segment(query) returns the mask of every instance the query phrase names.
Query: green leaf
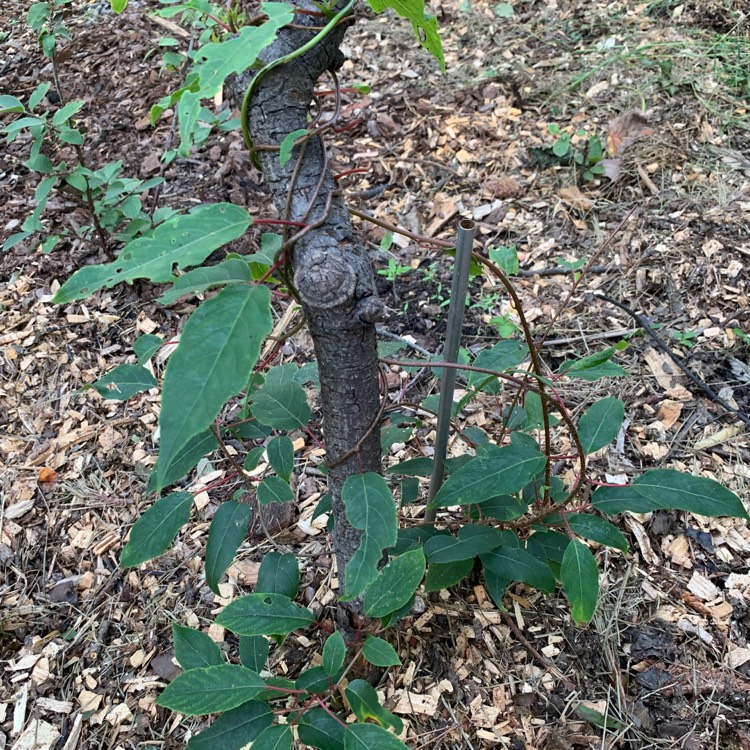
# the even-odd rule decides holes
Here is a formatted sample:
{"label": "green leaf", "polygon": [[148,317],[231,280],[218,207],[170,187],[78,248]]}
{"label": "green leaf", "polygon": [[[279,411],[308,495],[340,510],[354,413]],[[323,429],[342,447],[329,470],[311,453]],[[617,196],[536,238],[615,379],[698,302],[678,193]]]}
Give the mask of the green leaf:
{"label": "green leaf", "polygon": [[248,451],[248,452],[243,463],[243,469],[246,471],[251,472],[256,469],[265,450],[264,446],[258,446]]}
{"label": "green leaf", "polygon": [[645,513],[662,508],[660,502],[647,498],[631,485],[609,486],[597,488],[592,497],[592,506],[605,515],[616,515],[627,511],[637,513]]}
{"label": "green leaf", "polygon": [[344,738],[344,750],[408,750],[407,746],[398,739],[395,735],[383,728],[372,724],[361,723],[348,726]]}
{"label": "green leaf", "polygon": [[367,0],[374,13],[380,13],[387,8],[393,8],[398,15],[411,21],[416,36],[420,44],[436,58],[442,71],[445,72],[446,68],[441,39],[439,35],[436,17],[425,14],[424,5],[424,0]]}
{"label": "green leaf", "polygon": [[364,608],[367,615],[374,618],[379,618],[398,610],[411,600],[424,575],[426,564],[423,549],[417,548],[395,558],[380,570],[376,578],[367,590],[364,602]]}
{"label": "green leaf", "polygon": [[597,401],[587,410],[581,418],[578,427],[578,434],[583,448],[584,454],[588,455],[607,445],[615,439],[622,425],[624,416],[624,405],[622,401],[616,398],[607,397]]}
{"label": "green leaf", "polygon": [[628,544],[625,537],[616,526],[605,520],[593,515],[585,513],[574,513],[566,515],[566,520],[569,528],[575,533],[586,539],[611,547],[618,549],[626,554],[628,550]]}
{"label": "green leaf", "polygon": [[0,114],[15,113],[21,113],[25,111],[23,103],[18,99],[10,95],[0,95]]}
{"label": "green leaf", "polygon": [[136,522],[130,531],[130,538],[121,554],[120,564],[124,568],[137,566],[162,554],[169,548],[181,527],[189,521],[193,500],[192,494],[185,492],[176,492],[157,500]]}
{"label": "green leaf", "polygon": [[295,686],[296,690],[304,690],[310,693],[324,694],[330,692],[333,686],[341,677],[342,671],[339,670],[330,676],[322,666],[317,666],[305,670],[301,673],[296,681]]}
{"label": "green leaf", "polygon": [[159,423],[161,437],[157,485],[163,488],[166,477],[166,469],[193,437],[209,428],[227,400],[241,391],[245,386],[258,357],[262,340],[271,331],[270,292],[266,287],[239,285],[225,288],[215,297],[208,300],[196,310],[186,323],[178,347],[169,360],[165,374]]}
{"label": "green leaf", "polygon": [[153,375],[145,368],[139,365],[127,364],[120,364],[109,373],[88,387],[95,389],[103,398],[111,400],[124,401],[140,392],[148,390],[157,386],[157,382]]}
{"label": "green leaf", "polygon": [[273,718],[273,712],[267,703],[257,700],[250,700],[218,717],[210,726],[191,738],[187,746],[188,750],[240,750],[255,739],[264,729],[271,725]]}
{"label": "green leaf", "polygon": [[288,483],[279,477],[273,476],[264,479],[257,488],[257,495],[259,503],[262,505],[273,503],[284,503],[294,500],[295,496],[294,492]]}
{"label": "green leaf", "polygon": [[34,110],[47,94],[51,86],[51,82],[43,82],[38,85],[31,94],[29,98],[29,111]]}
{"label": "green leaf", "polygon": [[258,674],[242,666],[227,664],[223,665],[192,669],[178,676],[166,687],[157,700],[157,704],[188,716],[206,715],[230,710],[250,700],[265,688],[265,684]]}
{"label": "green leaf", "polygon": [[356,599],[377,576],[379,563],[385,549],[396,544],[398,524],[397,520],[396,505],[387,484],[381,475],[370,472],[347,477],[342,490],[342,498],[350,525],[362,532],[360,545],[345,568],[345,595],[339,598],[346,601]]}
{"label": "green leaf", "polygon": [[326,673],[331,676],[340,671],[343,666],[346,655],[346,645],[342,634],[337,630],[327,638],[323,648],[322,657],[322,666]]}
{"label": "green leaf", "polygon": [[495,15],[501,18],[512,18],[514,14],[514,8],[510,3],[502,2],[497,4],[493,7],[493,11]]}
{"label": "green leaf", "polygon": [[112,9],[114,13],[118,15],[124,11],[128,4],[128,0],[110,0],[110,4]]}
{"label": "green leaf", "polygon": [[490,248],[488,252],[490,260],[498,266],[509,276],[514,276],[518,275],[519,269],[519,260],[517,251],[515,246],[500,246],[496,248]]}
{"label": "green leaf", "polygon": [[696,476],[670,469],[655,469],[645,472],[632,483],[632,488],[648,500],[658,503],[658,508],[684,510],[698,515],[709,516],[726,516],[746,519],[750,518],[738,496],[714,480],[706,477]]}
{"label": "green leaf", "polygon": [[239,654],[242,665],[256,672],[260,673],[265,667],[269,653],[269,641],[263,636],[241,636],[239,640]]}
{"label": "green leaf", "polygon": [[511,445],[500,448],[494,445],[482,446],[476,457],[465,466],[451,475],[438,492],[430,507],[444,507],[472,503],[479,503],[502,494],[512,494],[519,491],[544,469],[546,460],[537,447],[525,441],[521,442],[515,434]]}
{"label": "green leaf", "polygon": [[230,284],[251,281],[251,274],[247,262],[233,257],[213,266],[196,268],[177,278],[170,289],[160,296],[157,301],[165,306],[172,304],[183,296],[200,294],[211,288]]}
{"label": "green leaf", "polygon": [[205,633],[199,630],[173,623],[172,628],[172,633],[175,649],[175,657],[177,661],[184,670],[221,665],[224,661],[219,646]]}
{"label": "green leaf", "polygon": [[141,366],[150,361],[151,357],[163,346],[163,341],[161,337],[151,334],[147,334],[137,338],[133,344],[133,348],[138,358],[138,362]]}
{"label": "green leaf", "polygon": [[252,744],[253,750],[291,750],[292,747],[293,737],[291,726],[287,725],[273,724],[261,732]]}
{"label": "green leaf", "polygon": [[59,127],[65,123],[79,111],[84,105],[83,101],[78,100],[70,102],[59,109],[54,115],[52,119],[52,126]]}
{"label": "green leaf", "polygon": [[[177,453],[164,472],[163,486],[167,487],[173,484],[188,473],[198,463],[201,458],[216,449],[218,445],[215,435],[210,431],[206,430],[198,434],[189,440],[181,450]],[[157,492],[157,476],[161,470],[160,460],[157,460],[148,481],[147,492]]]}
{"label": "green leaf", "polygon": [[427,570],[424,587],[426,592],[434,592],[446,589],[458,583],[466,577],[472,570],[474,563],[474,557],[450,563],[430,563]]}
{"label": "green leaf", "polygon": [[346,726],[343,720],[338,721],[326,710],[316,707],[305,712],[300,719],[297,726],[300,741],[310,746],[325,750],[344,750],[344,737],[346,730]]}
{"label": "green leaf", "polygon": [[[345,689],[346,697],[352,711],[360,722],[374,721],[384,727],[393,727],[399,734],[403,729],[403,724],[399,718],[388,711],[380,704],[378,696],[373,686],[364,680],[358,679],[351,682]],[[380,749],[384,747],[379,744],[370,745],[368,750]]]}
{"label": "green leaf", "polygon": [[252,415],[261,423],[280,430],[293,430],[305,425],[311,418],[311,412],[304,389],[294,381],[278,385],[267,383],[253,395]]}
{"label": "green leaf", "polygon": [[239,635],[285,635],[296,629],[304,628],[316,619],[310,610],[297,605],[287,597],[278,594],[266,593],[257,593],[238,598],[229,604],[216,618],[216,623]]}
{"label": "green leaf", "polygon": [[426,555],[431,563],[451,563],[464,560],[470,560],[479,555],[492,550],[503,544],[506,532],[496,528],[482,525],[466,524],[460,528],[457,537],[445,535],[435,536],[427,540],[424,546]]}
{"label": "green leaf", "polygon": [[210,42],[202,46],[195,54],[195,70],[199,77],[201,98],[212,97],[219,92],[226,78],[233,73],[240,73],[251,67],[263,49],[273,42],[279,29],[293,21],[294,15],[292,8],[289,4],[280,2],[266,2],[261,4],[261,10],[268,18],[259,26],[243,26],[236,36],[225,39],[218,43]]}
{"label": "green leaf", "polygon": [[620,377],[628,374],[621,366],[609,361],[621,347],[614,346],[597,353],[575,360],[564,362],[558,369],[558,373],[592,382],[604,377]]}
{"label": "green leaf", "polygon": [[286,436],[274,438],[268,443],[266,450],[269,463],[276,473],[287,483],[290,481],[294,467],[294,450],[292,441]]}
{"label": "green leaf", "polygon": [[562,564],[561,578],[565,594],[571,607],[571,615],[577,625],[588,623],[593,616],[597,603],[599,587],[598,568],[595,558],[587,546],[578,540],[573,540],[566,549]]}
{"label": "green leaf", "polygon": [[523,515],[528,509],[528,502],[522,498],[514,495],[503,495],[484,501],[476,506],[484,518],[491,518],[499,520],[513,520]]}
{"label": "green leaf", "polygon": [[291,158],[296,139],[309,134],[308,130],[303,128],[294,131],[290,133],[285,137],[280,145],[280,151],[279,158],[281,167],[285,166],[286,164]]}
{"label": "green leaf", "polygon": [[575,712],[578,716],[591,724],[600,728],[604,728],[617,730],[623,728],[623,724],[611,717],[605,716],[597,710],[580,703],[574,708]]}
{"label": "green leaf", "polygon": [[534,557],[526,549],[505,547],[483,554],[480,558],[485,567],[502,578],[512,581],[521,581],[537,588],[547,593],[551,593],[555,590],[556,584],[555,578],[548,566]]}
{"label": "green leaf", "polygon": [[400,665],[401,662],[397,653],[390,643],[381,638],[372,635],[368,635],[363,646],[362,654],[367,661],[375,666],[386,667]]}
{"label": "green leaf", "polygon": [[488,593],[499,610],[507,611],[503,603],[503,598],[508,587],[511,581],[503,576],[485,567],[484,572],[485,582]]}
{"label": "green leaf", "polygon": [[[514,369],[528,357],[528,347],[519,341],[511,340],[505,340],[499,342],[491,348],[481,351],[473,362],[474,366],[502,372]],[[469,385],[473,387],[486,380],[488,374],[474,371],[467,371]]]}
{"label": "green leaf", "polygon": [[296,556],[292,553],[283,554],[276,551],[271,551],[264,556],[259,570],[256,586],[256,593],[278,594],[293,599],[297,596],[299,588],[299,566]]}
{"label": "green leaf", "polygon": [[157,227],[151,235],[133,240],[125,246],[116,260],[109,264],[84,266],[62,285],[53,299],[55,303],[62,304],[86,298],[101,288],[110,288],[119,283],[145,278],[157,283],[174,281],[173,268],[181,269],[202,263],[212,252],[244,234],[252,221],[246,209],[230,204],[213,204],[198,207],[189,214],[175,216]]}
{"label": "green leaf", "polygon": [[223,502],[212,519],[206,548],[205,565],[206,582],[214,593],[220,595],[219,582],[232,561],[246,535],[251,515],[251,505],[230,500]]}

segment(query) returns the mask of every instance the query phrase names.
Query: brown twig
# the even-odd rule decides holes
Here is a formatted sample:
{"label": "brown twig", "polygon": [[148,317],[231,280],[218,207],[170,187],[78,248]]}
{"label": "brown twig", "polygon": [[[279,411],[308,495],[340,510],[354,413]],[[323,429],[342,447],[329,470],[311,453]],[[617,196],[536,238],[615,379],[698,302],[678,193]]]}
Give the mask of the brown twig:
{"label": "brown twig", "polygon": [[644,316],[636,312],[627,305],[604,293],[598,292],[593,296],[604,300],[617,307],[634,319],[638,325],[646,331],[659,349],[669,356],[672,360],[694,384],[698,386],[709,398],[727,411],[736,416],[746,425],[750,428],[750,416],[739,409],[735,409],[712,388],[707,384],[679,357],[666,345]]}

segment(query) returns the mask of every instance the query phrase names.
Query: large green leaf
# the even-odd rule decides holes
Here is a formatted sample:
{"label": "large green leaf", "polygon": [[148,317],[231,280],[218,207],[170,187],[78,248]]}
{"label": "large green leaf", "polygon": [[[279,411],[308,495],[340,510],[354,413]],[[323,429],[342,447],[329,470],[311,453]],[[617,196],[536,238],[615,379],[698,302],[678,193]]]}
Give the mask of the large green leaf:
{"label": "large green leaf", "polygon": [[395,735],[383,728],[374,724],[358,723],[347,727],[344,739],[344,750],[409,750],[407,745],[400,741]]}
{"label": "large green leaf", "polygon": [[510,581],[521,581],[548,593],[554,591],[556,584],[555,578],[549,567],[522,548],[510,548],[504,547],[481,555],[481,560],[485,567],[500,577]]}
{"label": "large green leaf", "polygon": [[292,553],[283,554],[276,551],[266,553],[261,563],[256,584],[256,593],[278,594],[293,599],[297,596],[299,586],[299,566],[296,556]]}
{"label": "large green leaf", "polygon": [[[474,366],[501,372],[517,367],[528,355],[528,348],[524,343],[514,340],[505,340],[499,342],[489,349],[485,349],[479,353],[473,363]],[[471,387],[475,387],[487,380],[488,374],[469,370],[466,374],[468,378],[468,382]]]}
{"label": "large green leaf", "polygon": [[327,711],[322,708],[312,708],[304,713],[300,719],[298,725],[299,738],[301,742],[321,750],[344,750],[344,735],[346,731],[346,726],[343,720],[338,720]]}
{"label": "large green leaf", "polygon": [[466,577],[471,571],[474,565],[474,557],[450,563],[430,563],[427,570],[424,587],[426,593],[443,590],[458,583]]}
{"label": "large green leaf", "polygon": [[587,513],[575,513],[565,515],[569,529],[584,538],[618,549],[624,553],[628,552],[628,544],[625,537],[616,526],[605,520]]}
{"label": "large green leaf", "polygon": [[247,262],[239,259],[233,258],[213,266],[197,268],[192,270],[177,278],[171,288],[159,297],[157,301],[164,305],[170,305],[183,296],[199,294],[213,287],[240,282],[248,282],[252,280]]}
{"label": "large green leaf", "polygon": [[622,367],[610,361],[614,354],[627,346],[618,345],[573,361],[566,361],[559,367],[557,372],[568,377],[575,377],[590,382],[606,377],[620,377],[628,374]]}
{"label": "large green leaf", "polygon": [[[378,696],[373,686],[364,680],[358,679],[352,681],[344,690],[351,709],[360,722],[374,721],[384,727],[393,727],[399,734],[403,728],[403,723],[398,717],[388,711],[380,704]],[[382,747],[379,745],[372,745],[370,750]]]}
{"label": "large green leaf", "polygon": [[726,516],[746,519],[750,518],[739,497],[713,479],[693,475],[670,469],[655,469],[646,472],[633,482],[632,488],[648,500],[658,503],[659,509],[678,509],[705,516]]}
{"label": "large green leaf", "polygon": [[154,230],[153,235],[136,239],[125,246],[116,260],[109,264],[84,266],[62,285],[52,300],[56,303],[66,303],[88,297],[100,288],[110,288],[118,283],[132,281],[138,278],[147,278],[154,282],[168,282],[176,280],[173,271],[175,267],[182,269],[202,263],[215,250],[244,234],[251,223],[251,217],[245,209],[232,204],[209,204],[194,209],[190,214],[178,215],[166,221]]}
{"label": "large green leaf", "polygon": [[[188,473],[192,468],[196,466],[202,457],[207,455],[217,448],[218,442],[214,434],[208,429],[192,437],[178,452],[166,467],[163,474],[163,486],[167,487],[173,484]],[[157,492],[157,477],[161,472],[161,464],[158,459],[149,477],[147,492]]]}
{"label": "large green leaf", "polygon": [[337,630],[327,638],[323,648],[322,656],[323,662],[322,667],[330,677],[340,671],[343,666],[346,655],[346,646],[342,633]]}
{"label": "large green leaf", "polygon": [[205,98],[212,97],[219,92],[226,78],[233,73],[240,73],[251,67],[263,49],[273,42],[279,29],[293,21],[294,13],[291,5],[280,2],[266,2],[261,4],[261,10],[267,17],[262,24],[243,26],[236,35],[219,42],[210,42],[201,46],[195,54],[194,69],[199,76],[201,96]]}
{"label": "large green leaf", "polygon": [[304,389],[297,383],[293,381],[281,384],[267,383],[252,395],[253,404],[252,414],[261,423],[280,430],[293,430],[305,425],[310,420],[311,412]]}
{"label": "large green leaf", "polygon": [[159,488],[164,486],[169,465],[194,436],[208,429],[228,399],[238,393],[245,387],[259,354],[261,342],[271,330],[270,291],[262,286],[235,285],[223,289],[217,296],[208,300],[196,310],[186,323],[178,347],[169,360],[164,380],[160,418],[160,464],[156,482]]}
{"label": "large green leaf", "polygon": [[596,401],[584,414],[581,418],[578,427],[578,434],[584,454],[588,455],[607,445],[615,439],[622,425],[624,416],[624,405],[622,401],[616,398],[607,397]]}
{"label": "large green leaf", "polygon": [[426,563],[424,553],[421,547],[407,552],[393,559],[384,567],[380,570],[376,578],[368,588],[365,596],[364,607],[366,614],[373,618],[379,618],[398,610],[411,600],[424,575]]}
{"label": "large green leaf", "polygon": [[137,566],[164,553],[172,543],[180,528],[188,522],[193,502],[192,494],[185,492],[173,493],[158,500],[138,519],[131,530],[129,540],[121,554],[120,565],[125,568]]}
{"label": "large green leaf", "polygon": [[362,655],[368,662],[376,666],[385,667],[399,665],[401,662],[397,653],[390,643],[381,638],[372,635],[368,635],[362,649]]}
{"label": "large green leaf", "polygon": [[211,726],[191,738],[187,746],[188,750],[240,750],[251,742],[267,727],[273,722],[273,712],[266,702],[256,700],[252,700],[224,713],[213,722]]}
{"label": "large green leaf", "polygon": [[273,724],[262,731],[252,743],[253,750],[291,750],[293,739],[292,728],[288,725]]}
{"label": "large green leaf", "polygon": [[424,549],[430,563],[450,563],[466,560],[470,560],[479,555],[490,551],[503,544],[505,534],[502,530],[487,526],[467,524],[460,528],[457,537],[447,536],[434,536],[425,542]]}
{"label": "large green leaf", "polygon": [[342,489],[342,498],[350,525],[362,532],[359,547],[347,565],[345,572],[346,591],[341,600],[352,600],[359,596],[376,577],[378,572],[378,565],[385,549],[394,545],[397,540],[397,520],[396,505],[386,482],[380,475],[371,472],[351,476],[347,478]]}
{"label": "large green leaf", "polygon": [[252,699],[265,688],[265,684],[258,674],[242,666],[227,664],[223,665],[192,669],[178,676],[166,687],[157,700],[157,704],[188,716],[195,716],[228,711]]}
{"label": "large green leaf", "polygon": [[207,634],[199,630],[173,623],[172,628],[172,633],[175,649],[175,657],[177,661],[184,670],[220,665],[225,663],[220,648]]}
{"label": "large green leaf", "polygon": [[242,665],[250,669],[259,673],[264,669],[269,655],[270,645],[268,639],[263,636],[241,636],[239,640],[239,654]]}
{"label": "large green leaf", "polygon": [[206,549],[205,570],[207,583],[214,593],[219,594],[218,584],[234,557],[247,532],[251,514],[251,507],[247,504],[234,501],[225,501],[218,509],[211,522]]}
{"label": "large green leaf", "polygon": [[278,503],[282,504],[294,500],[295,495],[289,483],[280,477],[276,476],[271,476],[265,478],[258,486],[256,491],[258,500],[261,505],[266,505],[272,503]]}
{"label": "large green leaf", "polygon": [[276,473],[285,481],[289,483],[294,467],[294,449],[293,444],[289,437],[285,436],[281,436],[270,440],[266,449],[269,463]]}
{"label": "large green leaf", "polygon": [[296,604],[281,594],[257,593],[241,597],[231,603],[216,617],[216,623],[239,635],[285,635],[296,629],[304,628],[316,619],[311,611]]}
{"label": "large green leaf", "polygon": [[465,466],[452,474],[438,492],[431,507],[444,507],[472,503],[479,503],[502,494],[512,494],[519,491],[544,469],[546,460],[536,444],[522,439],[523,435],[515,434],[511,445],[503,447],[492,445],[482,446],[477,456]]}
{"label": "large green leaf", "polygon": [[593,616],[597,602],[599,589],[598,568],[595,558],[587,546],[578,540],[573,540],[568,546],[564,554],[561,571],[561,577],[563,588],[571,608],[571,614],[577,625],[588,623]]}
{"label": "large green leaf", "polygon": [[631,485],[607,486],[597,488],[592,497],[592,506],[605,515],[616,515],[627,511],[637,513],[645,513],[662,508],[659,502],[646,497]]}
{"label": "large green leaf", "polygon": [[155,377],[145,368],[139,365],[129,364],[120,364],[106,375],[86,388],[94,388],[103,398],[121,401],[127,400],[137,393],[154,388],[157,384]]}
{"label": "large green leaf", "polygon": [[436,58],[442,71],[446,70],[441,40],[438,30],[436,17],[425,14],[424,0],[367,0],[374,13],[380,13],[387,8],[392,8],[402,17],[411,21],[416,36],[420,44]]}

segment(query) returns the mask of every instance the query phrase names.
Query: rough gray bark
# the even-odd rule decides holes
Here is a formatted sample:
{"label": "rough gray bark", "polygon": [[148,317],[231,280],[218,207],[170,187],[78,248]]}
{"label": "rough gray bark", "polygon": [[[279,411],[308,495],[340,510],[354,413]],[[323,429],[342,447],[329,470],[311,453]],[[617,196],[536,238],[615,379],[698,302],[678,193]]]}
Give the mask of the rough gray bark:
{"label": "rough gray bark", "polygon": [[[338,459],[355,447],[378,417],[380,400],[375,324],[382,316],[383,306],[376,294],[374,276],[367,253],[355,234],[347,210],[324,158],[324,145],[319,137],[307,143],[289,206],[289,216],[284,216],[289,189],[300,148],[296,148],[290,161],[282,168],[277,151],[258,150],[265,181],[282,218],[313,224],[326,216],[326,203],[331,201],[327,217],[320,227],[309,231],[295,243],[292,256],[293,280],[307,318],[319,365],[324,435],[328,462],[333,464],[328,477],[335,523],[333,535],[341,592],[343,588],[345,566],[359,546],[360,533],[347,522],[340,491],[347,477],[358,472],[381,471],[380,430],[374,428],[356,453],[337,464]],[[307,117],[315,83],[328,70],[336,70],[344,60],[339,49],[346,27],[340,24],[320,43],[300,57],[265,74],[255,87],[248,114],[249,130],[254,146],[278,146],[290,132],[309,126]],[[282,29],[276,42],[262,53],[264,64],[301,47],[314,33],[298,29]],[[251,76],[246,75],[232,82],[232,91],[240,102]],[[296,15],[297,24],[314,25],[320,23],[319,16]],[[303,2],[297,4],[315,11],[313,4]],[[315,196],[322,175],[322,185]]]}

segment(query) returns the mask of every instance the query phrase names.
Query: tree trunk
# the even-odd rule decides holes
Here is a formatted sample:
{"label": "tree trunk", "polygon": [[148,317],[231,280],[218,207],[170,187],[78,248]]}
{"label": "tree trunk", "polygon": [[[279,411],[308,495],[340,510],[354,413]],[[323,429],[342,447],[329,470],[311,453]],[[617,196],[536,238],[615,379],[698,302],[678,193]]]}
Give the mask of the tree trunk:
{"label": "tree trunk", "polygon": [[[376,294],[374,276],[366,249],[356,237],[346,208],[328,166],[321,137],[308,141],[289,200],[289,191],[301,147],[295,148],[291,158],[282,168],[278,150],[263,150],[262,146],[279,146],[288,134],[308,127],[308,113],[316,80],[328,70],[338,69],[344,60],[339,48],[347,24],[334,28],[327,37],[305,54],[264,74],[254,90],[248,112],[248,128],[261,163],[265,181],[282,218],[313,224],[323,219],[322,225],[305,233],[294,245],[292,256],[293,280],[311,332],[319,366],[324,436],[327,460],[332,465],[328,481],[334,516],[333,544],[338,566],[339,592],[344,592],[344,569],[359,545],[360,533],[348,523],[341,498],[342,486],[347,477],[358,472],[381,471],[380,430],[372,429],[357,452],[339,463],[340,458],[357,445],[378,417],[380,400],[375,324],[382,316],[383,306]],[[265,64],[301,47],[315,32],[285,28],[262,56]],[[251,76],[246,74],[232,82],[232,91],[240,102]],[[320,17],[298,14],[295,19],[296,24],[322,25]],[[307,0],[298,5],[316,10]]]}

